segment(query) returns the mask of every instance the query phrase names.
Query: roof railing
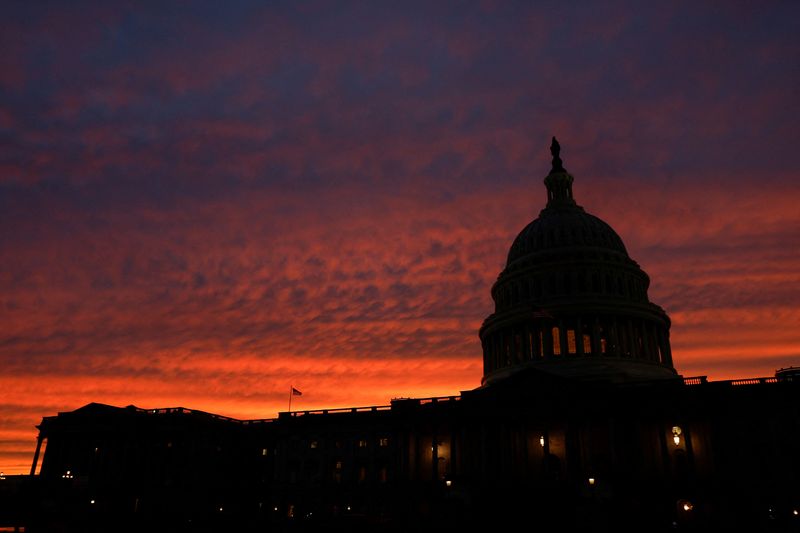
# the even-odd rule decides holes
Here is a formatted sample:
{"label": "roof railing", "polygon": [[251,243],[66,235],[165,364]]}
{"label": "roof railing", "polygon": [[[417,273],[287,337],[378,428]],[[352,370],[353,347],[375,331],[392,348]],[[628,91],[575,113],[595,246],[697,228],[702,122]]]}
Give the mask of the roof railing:
{"label": "roof railing", "polygon": [[707,383],[707,376],[697,376],[695,377],[683,377],[684,385],[698,385]]}
{"label": "roof railing", "polygon": [[779,379],[775,377],[763,377],[749,378],[730,380],[708,381],[706,376],[698,376],[696,377],[689,377],[683,378],[684,384],[688,386],[701,385],[710,383],[717,384],[726,384],[731,386],[756,385],[778,383]]}

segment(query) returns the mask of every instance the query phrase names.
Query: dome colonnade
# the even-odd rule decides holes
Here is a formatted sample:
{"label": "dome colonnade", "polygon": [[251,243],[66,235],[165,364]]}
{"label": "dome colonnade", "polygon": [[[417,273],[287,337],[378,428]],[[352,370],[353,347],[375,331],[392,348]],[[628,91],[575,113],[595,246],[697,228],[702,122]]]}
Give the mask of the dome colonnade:
{"label": "dome colonnade", "polygon": [[621,239],[611,227],[576,204],[572,193],[573,176],[566,171],[559,156],[560,147],[554,137],[552,146],[553,168],[544,180],[547,190],[547,205],[534,220],[521,231],[511,246],[506,265],[491,290],[496,311],[485,319],[479,333],[484,353],[484,386],[525,368],[533,368],[577,378],[630,381],[678,377],[673,367],[669,338],[670,321],[663,309],[648,300],[649,277],[629,256]]}

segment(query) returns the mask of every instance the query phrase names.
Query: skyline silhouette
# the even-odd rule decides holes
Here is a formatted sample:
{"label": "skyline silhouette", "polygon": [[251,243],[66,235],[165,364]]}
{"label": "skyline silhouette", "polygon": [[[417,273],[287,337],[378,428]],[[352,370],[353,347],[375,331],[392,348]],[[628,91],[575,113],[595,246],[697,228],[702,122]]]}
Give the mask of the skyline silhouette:
{"label": "skyline silhouette", "polygon": [[521,5],[400,6],[228,3],[196,3],[193,8],[113,7],[91,2],[82,7],[13,5],[0,23],[0,303],[0,472],[28,473],[40,417],[95,402],[146,407],[184,406],[241,418],[264,418],[286,409],[288,386],[304,391],[296,409],[385,404],[393,397],[450,395],[478,386],[482,371],[478,327],[492,306],[489,292],[519,225],[537,215],[546,200],[542,181],[549,166],[546,147],[553,134],[563,143],[562,158],[579,183],[579,203],[614,227],[651,280],[650,294],[671,316],[673,359],[680,374],[718,379],[769,376],[800,358],[800,281],[797,142],[798,138],[796,4],[649,7],[630,4],[537,7]]}

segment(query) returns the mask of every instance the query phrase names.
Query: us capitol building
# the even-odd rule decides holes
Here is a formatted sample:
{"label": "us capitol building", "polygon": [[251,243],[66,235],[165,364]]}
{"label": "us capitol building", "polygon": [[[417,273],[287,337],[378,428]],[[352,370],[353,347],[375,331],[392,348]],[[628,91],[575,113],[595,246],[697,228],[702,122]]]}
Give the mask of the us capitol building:
{"label": "us capitol building", "polygon": [[552,169],[544,180],[548,201],[537,218],[524,227],[511,246],[505,267],[490,291],[496,307],[479,329],[485,371],[480,386],[459,396],[392,400],[390,405],[279,413],[276,419],[239,420],[186,408],[147,409],[92,404],[42,419],[31,474],[0,490],[0,526],[25,525],[27,531],[446,531],[508,528],[618,531],[726,530],[800,531],[800,379],[796,367],[777,371],[775,377],[712,382],[702,377],[683,378],[675,371],[670,348],[670,320],[663,309],[648,299],[649,277],[630,256],[614,229],[575,203],[572,175],[564,168],[554,137]]}

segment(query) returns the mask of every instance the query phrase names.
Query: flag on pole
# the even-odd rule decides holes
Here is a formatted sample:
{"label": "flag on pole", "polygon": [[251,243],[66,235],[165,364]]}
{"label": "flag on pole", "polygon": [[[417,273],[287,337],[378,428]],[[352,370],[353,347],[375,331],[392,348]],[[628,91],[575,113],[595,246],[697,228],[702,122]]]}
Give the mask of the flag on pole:
{"label": "flag on pole", "polygon": [[302,396],[302,392],[292,387],[292,396]]}

